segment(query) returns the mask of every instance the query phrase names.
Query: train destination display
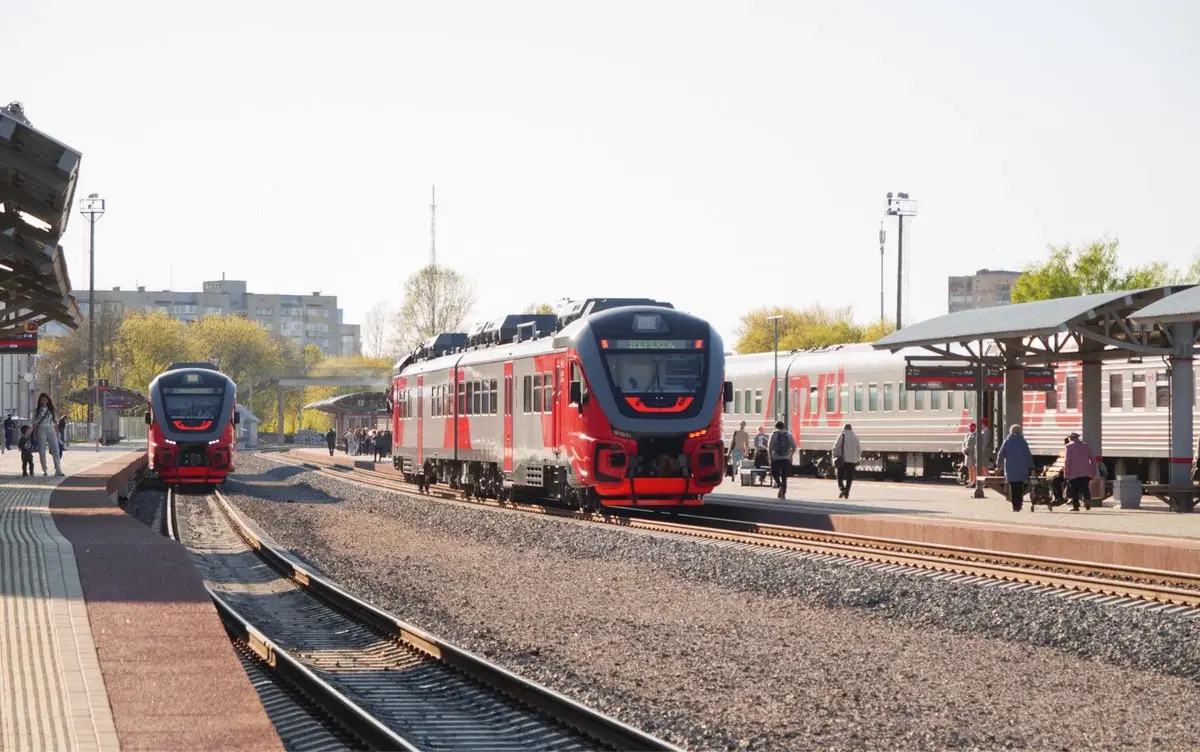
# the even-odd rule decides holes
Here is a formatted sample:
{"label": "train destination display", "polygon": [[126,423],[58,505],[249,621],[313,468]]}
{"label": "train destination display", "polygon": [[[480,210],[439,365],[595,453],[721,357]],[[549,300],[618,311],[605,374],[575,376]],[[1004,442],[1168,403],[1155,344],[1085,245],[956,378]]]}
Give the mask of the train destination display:
{"label": "train destination display", "polygon": [[[973,366],[927,366],[907,365],[905,375],[905,385],[908,390],[941,391],[974,391],[977,387],[976,383],[978,368]],[[1023,391],[1053,391],[1055,387],[1055,371],[1053,367],[1031,367],[1024,368],[1024,378]],[[986,366],[984,370],[984,383],[983,387],[985,391],[1002,391],[1004,382],[1004,369],[997,366]]]}

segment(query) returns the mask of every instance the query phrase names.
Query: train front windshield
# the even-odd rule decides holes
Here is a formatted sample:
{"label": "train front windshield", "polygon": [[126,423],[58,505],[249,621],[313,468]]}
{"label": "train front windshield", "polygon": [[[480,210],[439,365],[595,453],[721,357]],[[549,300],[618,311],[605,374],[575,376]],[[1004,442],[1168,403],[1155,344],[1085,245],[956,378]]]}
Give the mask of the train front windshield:
{"label": "train front windshield", "polygon": [[194,388],[182,387],[180,388],[163,388],[164,407],[170,420],[216,420],[221,414],[224,390],[218,387]]}
{"label": "train front windshield", "polygon": [[606,351],[604,356],[612,385],[621,395],[692,395],[699,391],[703,383],[705,357],[702,351],[681,352],[675,349],[662,351],[640,350]]}

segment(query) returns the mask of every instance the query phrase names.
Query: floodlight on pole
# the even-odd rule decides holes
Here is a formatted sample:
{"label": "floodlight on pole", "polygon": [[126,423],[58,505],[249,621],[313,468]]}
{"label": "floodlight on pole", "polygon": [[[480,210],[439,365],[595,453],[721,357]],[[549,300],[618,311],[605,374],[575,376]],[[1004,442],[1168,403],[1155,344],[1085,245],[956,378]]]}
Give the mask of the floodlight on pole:
{"label": "floodlight on pole", "polygon": [[917,202],[911,199],[907,193],[901,192],[897,193],[887,192],[886,197],[887,201],[886,216],[896,216],[898,221],[897,290],[896,313],[896,329],[900,330],[903,325],[902,317],[905,286],[904,261],[904,218],[917,215]]}
{"label": "floodlight on pole", "polygon": [[[779,336],[778,332],[779,322],[783,317],[782,315],[776,315],[766,318],[766,320],[774,323],[774,378],[772,383],[775,394],[771,396],[773,407],[774,405],[773,414],[775,423],[779,420],[779,401],[778,396],[780,393],[778,382],[778,344]],[[783,389],[784,400],[787,400],[787,391]],[[785,403],[784,415],[787,415],[787,407]]]}
{"label": "floodlight on pole", "polygon": [[89,400],[87,410],[87,421],[90,433],[93,420],[93,412],[97,397],[95,382],[95,357],[94,341],[95,319],[94,313],[95,227],[96,223],[106,212],[106,201],[96,193],[92,193],[80,201],[80,213],[88,219],[90,228],[89,239],[89,279],[88,312],[89,329],[88,344],[88,380]]}

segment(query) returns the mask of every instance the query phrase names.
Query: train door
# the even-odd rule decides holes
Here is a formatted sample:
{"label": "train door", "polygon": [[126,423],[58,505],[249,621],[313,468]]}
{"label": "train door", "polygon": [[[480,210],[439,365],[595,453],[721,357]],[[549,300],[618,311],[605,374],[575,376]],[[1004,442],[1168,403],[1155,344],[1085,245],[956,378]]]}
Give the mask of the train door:
{"label": "train door", "polygon": [[423,466],[423,376],[417,376],[416,405],[417,412],[416,453],[417,463],[418,467]]}
{"label": "train door", "polygon": [[560,450],[562,439],[562,423],[564,412],[562,404],[563,398],[563,373],[565,361],[565,356],[559,355],[555,360],[553,389],[551,406],[552,412],[552,437],[551,446],[556,455]]}
{"label": "train door", "polygon": [[504,395],[503,399],[504,441],[504,460],[503,469],[505,473],[513,473],[514,430],[513,421],[514,387],[513,361],[509,361],[504,363]]}

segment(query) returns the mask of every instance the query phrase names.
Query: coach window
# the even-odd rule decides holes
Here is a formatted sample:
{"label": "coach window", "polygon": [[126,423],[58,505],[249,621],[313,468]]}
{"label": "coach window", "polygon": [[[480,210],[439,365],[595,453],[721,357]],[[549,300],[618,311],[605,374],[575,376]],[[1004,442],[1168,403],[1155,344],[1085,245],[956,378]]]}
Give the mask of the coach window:
{"label": "coach window", "polygon": [[835,387],[831,385],[826,387],[826,415],[832,415],[837,412]]}
{"label": "coach window", "polygon": [[1131,395],[1132,399],[1131,402],[1134,409],[1140,408],[1144,409],[1146,406],[1146,376],[1145,372],[1136,372],[1132,374]]}
{"label": "coach window", "polygon": [[479,394],[477,388],[478,382],[466,382],[466,406],[465,413],[468,415],[473,415],[478,413]]}
{"label": "coach window", "polygon": [[923,410],[924,404],[924,390],[914,390],[913,395],[913,406],[915,411],[919,411]]}
{"label": "coach window", "polygon": [[819,414],[819,398],[820,396],[818,392],[815,388],[811,388],[809,394],[809,414],[814,417]]}
{"label": "coach window", "polygon": [[523,412],[527,414],[531,412],[532,408],[532,378],[529,374],[523,377]]}
{"label": "coach window", "polygon": [[1078,409],[1078,388],[1079,376],[1068,376],[1066,379],[1066,390],[1065,401],[1067,410],[1072,411]]}
{"label": "coach window", "polygon": [[883,411],[890,412],[893,410],[893,386],[890,382],[883,384]]}
{"label": "coach window", "polygon": [[466,383],[461,381],[457,385],[457,406],[456,415],[462,416],[466,414]]}
{"label": "coach window", "polygon": [[763,390],[758,388],[755,392],[755,399],[754,403],[755,409],[754,411],[756,415],[761,415],[763,412]]}
{"label": "coach window", "polygon": [[949,411],[953,411],[954,409],[955,396],[956,392],[952,391],[948,391],[946,394],[946,409]]}
{"label": "coach window", "polygon": [[542,374],[533,374],[533,392],[532,413],[540,413],[542,410]]}
{"label": "coach window", "polygon": [[742,394],[741,390],[739,390],[734,392],[734,397],[733,410],[734,414],[741,414],[741,410]]}
{"label": "coach window", "polygon": [[498,408],[498,382],[495,378],[490,381],[490,414],[497,414]]}
{"label": "coach window", "polygon": [[1111,409],[1123,409],[1123,393],[1122,374],[1118,373],[1114,373],[1110,375],[1110,382],[1109,386],[1110,398],[1109,400]]}
{"label": "coach window", "polygon": [[551,373],[545,373],[543,376],[543,408],[546,413],[552,412],[553,404],[553,378]]}
{"label": "coach window", "polygon": [[1166,371],[1157,371],[1155,384],[1156,388],[1156,407],[1163,408],[1169,408],[1170,404],[1170,397],[1169,378]]}
{"label": "coach window", "polygon": [[839,412],[850,412],[851,408],[851,404],[849,400],[849,384],[841,384],[839,391]]}
{"label": "coach window", "polygon": [[908,408],[908,391],[905,383],[897,383],[898,401],[898,411],[906,411]]}
{"label": "coach window", "polygon": [[862,383],[856,383],[854,386],[854,401],[853,406],[855,412],[863,412],[864,403],[863,402],[863,396],[864,392]]}
{"label": "coach window", "polygon": [[879,410],[879,389],[877,384],[872,383],[868,385],[868,411],[875,412]]}
{"label": "coach window", "polygon": [[930,410],[941,410],[941,392],[937,390],[930,390],[929,394]]}
{"label": "coach window", "polygon": [[480,413],[485,415],[492,414],[492,403],[489,382],[486,381],[482,383],[481,396],[481,408]]}
{"label": "coach window", "polygon": [[743,402],[744,410],[746,414],[753,414],[752,411],[753,404],[752,400],[753,390],[747,388],[744,393]]}

